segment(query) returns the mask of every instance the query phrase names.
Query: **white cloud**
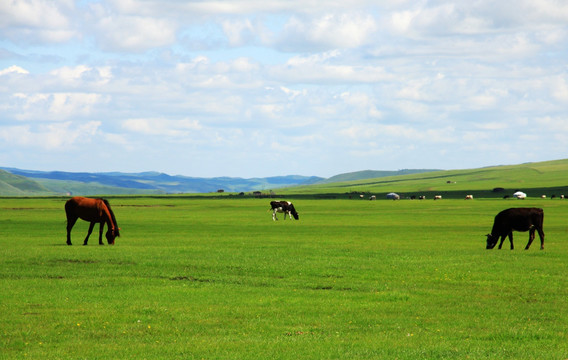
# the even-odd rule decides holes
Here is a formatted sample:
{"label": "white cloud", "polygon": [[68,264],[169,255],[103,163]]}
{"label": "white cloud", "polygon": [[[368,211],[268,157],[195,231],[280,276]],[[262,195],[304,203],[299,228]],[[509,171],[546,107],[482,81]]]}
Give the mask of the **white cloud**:
{"label": "white cloud", "polygon": [[149,119],[130,119],[123,121],[122,126],[125,129],[132,132],[146,135],[157,136],[180,137],[188,136],[193,131],[199,130],[202,128],[198,121],[186,119],[177,121],[164,119],[163,118]]}
{"label": "white cloud", "polygon": [[[63,149],[79,142],[78,131],[86,132],[85,139],[127,150],[120,157],[135,166],[176,169],[176,173],[228,175],[270,174],[281,171],[314,174],[342,172],[343,166],[406,167],[459,167],[464,157],[486,166],[494,151],[522,152],[526,146],[518,137],[531,135],[529,124],[538,124],[543,133],[532,147],[531,159],[565,156],[566,145],[559,134],[566,126],[565,111],[568,100],[567,40],[568,2],[519,0],[459,2],[447,0],[427,1],[279,1],[244,0],[228,1],[118,0],[79,1],[18,0],[0,3],[0,36],[4,39],[0,57],[0,132],[3,140],[13,133],[7,159],[25,159],[47,135],[53,137],[49,149]],[[166,163],[171,154],[186,154],[187,158],[207,160]],[[281,142],[290,142],[298,161],[281,150]],[[111,155],[98,165],[114,170]],[[50,158],[55,169],[62,163],[55,155]],[[132,154],[144,154],[144,161],[128,156]],[[232,153],[231,162],[220,155]],[[238,155],[243,165],[234,166]],[[241,172],[227,174],[224,169]]]}
{"label": "white cloud", "polygon": [[253,25],[249,19],[242,20],[227,20],[223,21],[221,25],[226,36],[231,46],[240,46],[251,42],[254,37],[255,30]]}
{"label": "white cloud", "polygon": [[55,78],[55,81],[69,85],[79,86],[88,84],[92,84],[96,86],[101,86],[107,84],[112,78],[112,72],[109,66],[96,67],[96,68],[84,65],[80,65],[72,67],[67,66],[53,70],[49,74]]}
{"label": "white cloud", "polygon": [[350,92],[345,92],[340,95],[340,97],[346,104],[355,109],[359,112],[359,116],[366,119],[366,117],[378,119],[383,117],[382,111],[378,110],[375,102],[368,94],[361,92],[352,93]]}
{"label": "white cloud", "polygon": [[271,75],[280,81],[286,82],[303,83],[374,83],[392,79],[392,74],[389,74],[382,66],[366,65],[364,66],[345,64],[341,60],[341,51],[334,50],[329,52],[308,56],[293,56],[286,64],[274,66],[270,70]]}
{"label": "white cloud", "polygon": [[75,125],[71,122],[45,124],[33,129],[30,125],[0,127],[0,137],[5,143],[13,145],[29,147],[33,149],[40,148],[47,150],[60,150],[67,149],[71,146],[88,144],[97,133],[102,122],[93,121],[82,124]]}
{"label": "white cloud", "polygon": [[553,80],[552,89],[552,93],[553,97],[565,103],[568,103],[568,85],[567,78],[558,77]]}
{"label": "white cloud", "polygon": [[[568,134],[568,116],[564,115],[560,116],[552,116],[536,117],[535,121],[539,128],[539,132],[543,131],[552,134],[559,134],[565,136]],[[565,146],[568,146],[568,144],[565,143]]]}
{"label": "white cloud", "polygon": [[15,113],[15,118],[19,120],[48,121],[63,121],[69,118],[80,116],[85,116],[91,114],[96,106],[102,105],[108,101],[108,97],[104,95],[92,93],[39,93],[33,94],[15,93],[12,97],[11,111]]}
{"label": "white cloud", "polygon": [[310,51],[332,49],[336,49],[355,48],[369,43],[373,40],[373,36],[378,28],[376,21],[372,16],[359,13],[350,13],[332,14],[328,13],[317,18],[304,18],[292,17],[285,26],[282,33],[277,41],[277,46],[287,51]]}
{"label": "white cloud", "polygon": [[98,41],[100,46],[105,50],[121,52],[143,52],[156,47],[171,45],[175,39],[176,23],[163,19],[148,17],[126,16],[117,16],[109,15],[98,20],[96,27],[98,31]]}
{"label": "white cloud", "polygon": [[29,71],[28,71],[21,67],[14,65],[13,65],[0,71],[0,76],[7,74],[29,74]]}
{"label": "white cloud", "polygon": [[4,1],[0,2],[0,34],[7,38],[18,41],[31,42],[41,42],[55,43],[68,41],[77,35],[68,17],[67,13],[74,10],[73,1],[67,0],[52,1],[40,0],[20,0],[16,1]]}

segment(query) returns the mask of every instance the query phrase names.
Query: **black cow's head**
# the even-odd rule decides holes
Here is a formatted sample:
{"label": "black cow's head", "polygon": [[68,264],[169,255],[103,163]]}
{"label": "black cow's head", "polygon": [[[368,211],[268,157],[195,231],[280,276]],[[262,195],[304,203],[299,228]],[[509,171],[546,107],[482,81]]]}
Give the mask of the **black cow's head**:
{"label": "black cow's head", "polygon": [[494,236],[491,234],[487,234],[487,240],[486,249],[493,249],[496,245],[499,238],[498,236]]}

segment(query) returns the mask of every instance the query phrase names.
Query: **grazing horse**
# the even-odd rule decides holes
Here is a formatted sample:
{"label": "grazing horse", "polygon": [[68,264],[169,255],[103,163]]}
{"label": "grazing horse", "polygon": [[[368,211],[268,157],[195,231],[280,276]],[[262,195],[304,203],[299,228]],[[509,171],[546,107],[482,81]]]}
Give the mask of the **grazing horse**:
{"label": "grazing horse", "polygon": [[118,226],[113,212],[107,200],[98,198],[98,199],[79,197],[73,197],[66,202],[65,207],[67,222],[67,245],[72,245],[71,240],[71,231],[78,218],[90,222],[89,230],[83,245],[87,245],[89,237],[93,230],[95,223],[100,223],[99,240],[99,244],[103,246],[102,234],[105,223],[107,224],[107,231],[105,235],[109,245],[113,245],[116,237],[120,235]]}

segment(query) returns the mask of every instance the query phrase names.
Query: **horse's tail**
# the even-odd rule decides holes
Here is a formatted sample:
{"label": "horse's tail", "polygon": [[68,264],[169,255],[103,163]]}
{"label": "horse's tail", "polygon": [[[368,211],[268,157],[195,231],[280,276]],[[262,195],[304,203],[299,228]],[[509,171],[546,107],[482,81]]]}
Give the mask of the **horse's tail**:
{"label": "horse's tail", "polygon": [[67,200],[64,207],[65,209],[66,217],[66,221],[68,225],[70,221],[70,220],[77,216],[76,213],[77,206],[77,202],[75,198],[70,198],[72,199]]}
{"label": "horse's tail", "polygon": [[112,221],[115,227],[115,230],[116,236],[120,236],[119,232],[119,228],[113,211],[112,210],[110,204],[106,199],[102,199],[102,200],[106,206],[111,216]]}

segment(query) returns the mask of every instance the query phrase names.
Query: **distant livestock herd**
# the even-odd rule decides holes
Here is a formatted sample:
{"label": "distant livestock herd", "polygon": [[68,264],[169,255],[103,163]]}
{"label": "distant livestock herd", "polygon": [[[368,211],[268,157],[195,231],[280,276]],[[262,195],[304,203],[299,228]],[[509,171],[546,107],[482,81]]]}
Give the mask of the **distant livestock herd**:
{"label": "distant livestock herd", "polygon": [[[520,191],[518,191],[513,194],[513,198],[522,200],[527,198],[527,194]],[[397,200],[403,198],[399,194],[393,193],[386,194],[386,199]],[[416,200],[414,199],[423,200],[427,199],[425,195],[415,196],[417,195],[412,195],[407,199]],[[471,194],[467,194],[464,199],[467,200],[473,200],[474,196]],[[433,200],[440,200],[443,198],[442,195],[434,195]],[[375,200],[377,199],[376,195],[369,196],[369,200]],[[554,193],[550,198],[554,200],[557,196]],[[365,194],[359,195],[361,199],[365,199]],[[502,199],[508,199],[512,196],[506,195]],[[565,197],[563,194],[558,196],[560,199],[564,199]],[[539,196],[544,199],[548,196],[543,194],[544,195]]]}

